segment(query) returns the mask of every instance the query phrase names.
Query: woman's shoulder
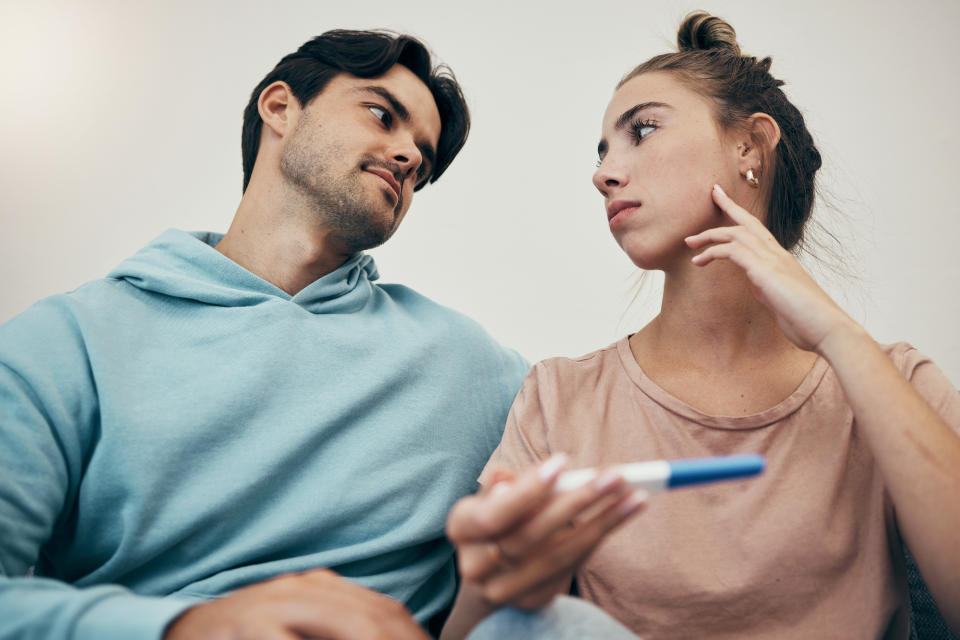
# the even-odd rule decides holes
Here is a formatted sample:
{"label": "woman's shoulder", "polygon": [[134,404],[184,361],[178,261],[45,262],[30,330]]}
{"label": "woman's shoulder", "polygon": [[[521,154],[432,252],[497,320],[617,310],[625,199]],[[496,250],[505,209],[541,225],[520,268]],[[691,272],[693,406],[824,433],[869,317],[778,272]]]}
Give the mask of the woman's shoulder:
{"label": "woman's shoulder", "polygon": [[542,360],[536,363],[531,370],[529,376],[539,384],[577,385],[589,379],[595,379],[609,373],[620,369],[620,343],[627,339],[623,338],[614,343],[604,347],[576,357],[553,357]]}
{"label": "woman's shoulder", "polygon": [[933,360],[910,343],[905,341],[900,341],[891,343],[879,345],[895,365],[908,379],[912,378],[914,373],[919,366],[925,364],[933,364]]}

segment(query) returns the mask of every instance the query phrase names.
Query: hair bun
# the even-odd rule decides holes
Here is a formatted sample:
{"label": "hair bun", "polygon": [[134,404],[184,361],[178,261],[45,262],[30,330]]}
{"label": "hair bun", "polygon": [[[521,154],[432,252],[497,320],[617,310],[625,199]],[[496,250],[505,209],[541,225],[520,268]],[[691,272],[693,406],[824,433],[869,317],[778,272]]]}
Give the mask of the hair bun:
{"label": "hair bun", "polygon": [[732,26],[722,19],[703,11],[697,11],[687,15],[678,31],[677,42],[680,51],[708,50],[725,49],[737,56],[741,55],[740,48],[736,40],[736,33]]}

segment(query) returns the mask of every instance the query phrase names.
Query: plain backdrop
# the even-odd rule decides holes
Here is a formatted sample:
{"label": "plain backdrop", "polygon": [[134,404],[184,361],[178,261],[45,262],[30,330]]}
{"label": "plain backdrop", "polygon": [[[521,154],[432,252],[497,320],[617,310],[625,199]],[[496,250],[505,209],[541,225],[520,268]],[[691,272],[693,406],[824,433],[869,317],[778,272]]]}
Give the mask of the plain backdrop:
{"label": "plain backdrop", "polygon": [[785,90],[805,115],[825,159],[820,183],[833,206],[818,208],[814,216],[840,239],[846,267],[808,261],[832,294],[881,342],[908,340],[935,359],[955,384],[960,384],[960,265],[956,253],[960,212],[957,202],[960,91],[958,87],[960,4],[956,0],[756,2],[542,2],[343,2],[51,1],[1,0],[0,5],[0,322],[40,299],[98,277],[169,227],[226,231],[241,193],[240,126],[250,91],[282,56],[325,29],[383,27],[417,34],[456,71],[472,107],[473,130],[464,150],[441,180],[418,194],[402,228],[387,245],[374,251],[384,282],[402,282],[477,319],[500,340],[534,360],[556,355],[578,355],[606,345],[643,325],[658,309],[656,277],[634,297],[636,271],[609,235],[600,197],[591,185],[601,115],[618,79],[635,64],[674,47],[676,28],[687,11],[704,8],[731,21],[745,53],[773,57],[773,74],[787,81]]}

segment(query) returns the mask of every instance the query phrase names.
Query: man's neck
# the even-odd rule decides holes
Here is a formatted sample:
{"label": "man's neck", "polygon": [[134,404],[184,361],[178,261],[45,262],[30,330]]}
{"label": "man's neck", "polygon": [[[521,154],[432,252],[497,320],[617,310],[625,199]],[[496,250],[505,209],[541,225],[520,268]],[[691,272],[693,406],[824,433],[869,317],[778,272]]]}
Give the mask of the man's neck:
{"label": "man's neck", "polygon": [[337,269],[352,255],[327,229],[320,227],[310,214],[309,208],[294,195],[289,193],[280,194],[276,189],[265,191],[248,189],[242,199],[229,229],[215,248],[236,263],[291,295],[295,294],[319,278]]}

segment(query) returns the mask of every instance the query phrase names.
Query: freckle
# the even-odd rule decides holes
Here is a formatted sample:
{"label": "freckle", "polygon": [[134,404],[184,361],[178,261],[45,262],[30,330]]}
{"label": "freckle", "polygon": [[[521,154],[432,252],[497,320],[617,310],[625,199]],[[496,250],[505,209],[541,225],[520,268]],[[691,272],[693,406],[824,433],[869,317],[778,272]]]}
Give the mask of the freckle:
{"label": "freckle", "polygon": [[741,394],[740,397],[743,398],[744,396],[744,394]]}

